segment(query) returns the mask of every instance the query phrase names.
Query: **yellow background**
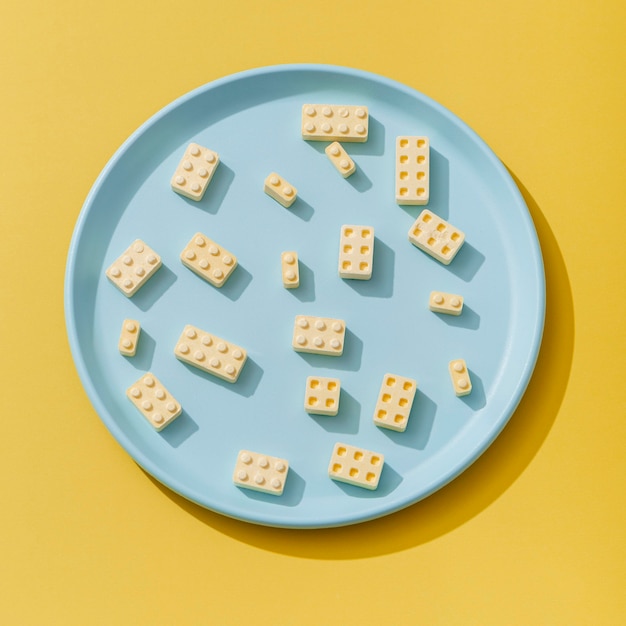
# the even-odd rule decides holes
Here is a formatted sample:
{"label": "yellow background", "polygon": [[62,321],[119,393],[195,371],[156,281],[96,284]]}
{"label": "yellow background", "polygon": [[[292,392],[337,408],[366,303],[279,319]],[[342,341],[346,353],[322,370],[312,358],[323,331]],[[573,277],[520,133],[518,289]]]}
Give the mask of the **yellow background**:
{"label": "yellow background", "polygon": [[[626,624],[626,451],[624,289],[626,100],[625,65],[626,5],[620,0],[427,0],[361,3],[333,1],[200,2],[56,0],[52,2],[3,0],[0,6],[0,333],[1,438],[0,615],[1,624],[559,624]],[[256,66],[295,62],[333,63],[372,71],[408,84],[442,103],[481,135],[510,170],[527,200],[543,249],[548,290],[545,335],[536,371],[521,405],[500,438],[466,473],[432,497],[390,517],[357,526],[323,531],[285,531],[235,522],[183,500],[149,478],[112,438],[92,408],[79,382],[66,341],[63,307],[64,265],[73,227],[90,186],[115,150],[140,124],[172,100],[213,79]]]}

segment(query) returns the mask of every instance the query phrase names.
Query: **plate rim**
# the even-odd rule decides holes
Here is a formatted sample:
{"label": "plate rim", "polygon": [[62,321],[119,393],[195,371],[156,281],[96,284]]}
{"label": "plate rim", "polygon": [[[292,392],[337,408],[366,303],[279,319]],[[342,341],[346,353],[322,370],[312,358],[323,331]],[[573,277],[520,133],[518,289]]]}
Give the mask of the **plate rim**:
{"label": "plate rim", "polygon": [[[117,149],[100,172],[87,195],[75,224],[67,255],[64,283],[64,304],[66,327],[72,358],[83,387],[98,416],[115,439],[136,463],[163,485],[200,507],[237,520],[271,527],[309,529],[344,526],[367,521],[388,515],[426,498],[449,483],[471,466],[491,445],[513,416],[532,377],[541,346],[545,320],[546,292],[545,273],[539,238],[527,204],[508,170],[490,147],[468,124],[441,104],[414,88],[373,72],[334,64],[290,63],[253,68],[224,76],[193,89],[177,98],[156,112],[138,127]],[[238,81],[269,74],[293,72],[323,72],[350,76],[402,92],[412,98],[420,100],[469,137],[472,142],[490,162],[511,195],[524,210],[522,216],[527,229],[532,250],[534,284],[536,288],[537,312],[532,329],[532,346],[509,401],[502,409],[502,415],[474,448],[463,457],[462,462],[451,464],[449,471],[426,490],[396,500],[374,511],[358,512],[352,515],[344,515],[341,520],[319,523],[294,520],[291,524],[270,514],[252,518],[237,514],[234,510],[217,509],[197,500],[185,486],[160,468],[127,438],[112,420],[108,420],[108,413],[94,384],[80,349],[75,316],[74,282],[76,253],[92,204],[116,164],[141,136],[179,106],[221,86]]]}

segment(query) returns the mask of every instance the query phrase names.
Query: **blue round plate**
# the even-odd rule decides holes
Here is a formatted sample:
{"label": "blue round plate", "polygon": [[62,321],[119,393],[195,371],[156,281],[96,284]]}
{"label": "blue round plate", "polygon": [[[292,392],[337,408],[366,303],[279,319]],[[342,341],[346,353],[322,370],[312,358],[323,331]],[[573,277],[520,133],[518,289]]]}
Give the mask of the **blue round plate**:
{"label": "blue round plate", "polygon": [[[125,142],[100,174],[79,216],[69,253],[65,289],[66,322],[72,351],[81,380],[100,418],[140,467],[173,490],[202,506],[235,518],[272,526],[310,528],[351,524],[388,514],[427,496],[461,473],[490,445],[512,415],[530,379],[540,345],[544,316],[545,288],[540,247],[527,207],[506,169],[480,138],[449,111],[413,89],[372,74],[335,66],[289,65],[248,71],[210,83],[177,100],[150,119]],[[399,207],[394,200],[396,135],[428,135],[431,143],[431,184],[429,209],[467,234],[465,244],[449,266],[442,265],[408,242],[407,231],[423,207]],[[303,103],[368,105],[371,118],[368,142],[344,144],[357,166],[357,173],[344,181],[324,154],[325,143],[303,141],[299,130]],[[188,322],[246,348],[250,357],[237,383],[232,385],[180,363],[172,353],[178,337]],[[326,474],[333,446],[339,441],[385,454],[386,461],[378,489],[371,491],[333,481]],[[288,459],[291,468],[283,496],[278,497],[234,487],[231,476],[240,448]],[[152,371],[183,405],[183,415],[160,433],[153,430],[126,397],[125,390],[146,371]],[[298,354],[291,347],[294,318],[298,314],[345,319],[347,328],[345,353],[340,358]],[[239,266],[222,289],[215,288],[181,265],[179,254],[198,230],[238,256]],[[407,431],[398,433],[376,427],[371,419],[384,373],[416,378],[419,386]],[[186,200],[170,189],[170,179],[186,147],[191,140],[220,153],[221,162],[202,202]],[[163,267],[129,300],[105,278],[105,270],[138,237],[162,255]],[[340,228],[344,223],[374,226],[376,235],[373,278],[369,281],[342,280],[337,274]],[[342,385],[340,412],[336,417],[312,416],[304,412],[304,380],[311,374],[339,377]],[[264,178],[274,170],[298,188],[298,201],[288,210],[263,193]],[[429,312],[428,300],[431,289],[460,294],[466,299],[463,315],[454,317]],[[123,358],[116,348],[123,318],[139,319],[143,329],[137,356]],[[455,397],[448,372],[448,361],[464,357],[471,373],[474,388],[470,396]],[[279,254],[296,249],[301,261],[301,286],[293,291],[282,288]]]}

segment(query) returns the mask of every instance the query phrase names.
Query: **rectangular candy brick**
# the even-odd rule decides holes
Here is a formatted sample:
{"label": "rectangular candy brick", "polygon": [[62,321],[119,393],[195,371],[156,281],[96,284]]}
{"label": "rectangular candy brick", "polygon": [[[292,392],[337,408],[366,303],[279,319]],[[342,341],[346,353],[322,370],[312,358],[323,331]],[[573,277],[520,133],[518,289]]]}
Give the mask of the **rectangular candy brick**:
{"label": "rectangular candy brick", "polygon": [[179,255],[183,264],[199,276],[218,288],[222,287],[238,264],[237,257],[198,231]]}
{"label": "rectangular candy brick", "polygon": [[314,353],[331,356],[339,356],[343,353],[346,327],[344,320],[300,315],[295,317],[292,345],[293,349],[298,352]]}
{"label": "rectangular candy brick", "polygon": [[313,141],[365,142],[368,138],[369,115],[367,106],[319,104],[305,104],[302,108],[302,117],[301,130],[303,139]]}
{"label": "rectangular candy brick", "polygon": [[329,465],[328,472],[331,479],[372,490],[377,489],[384,464],[384,455],[338,442],[334,448]]}
{"label": "rectangular candy brick", "polygon": [[465,237],[464,233],[430,211],[424,209],[409,230],[408,237],[411,243],[447,266],[455,256],[463,244]]}
{"label": "rectangular candy brick", "polygon": [[418,383],[413,379],[391,374],[385,374],[381,386],[377,403],[375,408],[373,420],[377,426],[400,432],[404,432],[407,426]]}
{"label": "rectangular candy brick", "polygon": [[127,389],[127,396],[144,417],[159,432],[176,419],[182,412],[182,407],[153,374],[148,372]]}
{"label": "rectangular candy brick", "polygon": [[290,465],[287,460],[246,450],[241,450],[238,455],[236,464],[233,474],[233,481],[237,486],[278,496],[282,495]]}
{"label": "rectangular candy brick", "polygon": [[151,248],[140,239],[136,239],[119,258],[115,260],[106,271],[107,278],[127,297],[133,296],[161,266],[161,257]]}
{"label": "rectangular candy brick", "polygon": [[232,383],[236,382],[247,359],[247,353],[245,349],[191,325],[186,325],[181,334],[174,350],[175,356],[180,360],[201,370]]}
{"label": "rectangular candy brick", "polygon": [[339,277],[346,279],[368,280],[371,279],[373,269],[374,237],[374,228],[370,226],[348,225],[343,225],[341,228],[340,247],[338,269]]}
{"label": "rectangular candy brick", "polygon": [[429,138],[424,136],[401,136],[396,138],[396,202],[400,205],[428,205],[429,197]]}
{"label": "rectangular candy brick", "polygon": [[187,148],[171,180],[171,188],[177,193],[195,201],[200,201],[205,193],[208,186],[219,163],[219,154],[196,143],[190,143]]}

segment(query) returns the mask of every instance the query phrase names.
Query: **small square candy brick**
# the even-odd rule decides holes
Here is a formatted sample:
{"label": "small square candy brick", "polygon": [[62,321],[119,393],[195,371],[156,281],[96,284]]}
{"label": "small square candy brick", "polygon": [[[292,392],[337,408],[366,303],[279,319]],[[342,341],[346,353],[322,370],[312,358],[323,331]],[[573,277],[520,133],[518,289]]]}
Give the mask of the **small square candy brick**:
{"label": "small square candy brick", "polygon": [[336,378],[313,376],[309,376],[306,381],[306,387],[304,405],[305,411],[311,414],[334,416],[338,414],[341,387],[340,380]]}

